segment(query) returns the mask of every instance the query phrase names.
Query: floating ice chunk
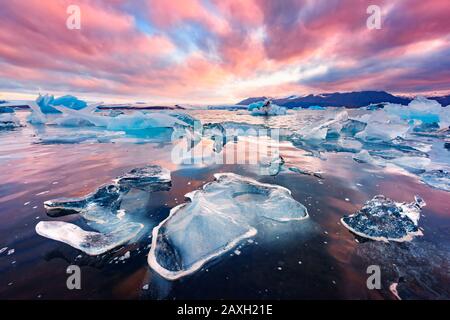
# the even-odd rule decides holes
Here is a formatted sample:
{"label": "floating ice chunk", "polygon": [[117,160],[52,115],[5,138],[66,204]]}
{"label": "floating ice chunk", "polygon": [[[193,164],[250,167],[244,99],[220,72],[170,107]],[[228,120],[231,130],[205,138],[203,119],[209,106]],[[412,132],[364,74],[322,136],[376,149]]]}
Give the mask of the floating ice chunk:
{"label": "floating ice chunk", "polygon": [[260,157],[259,162],[259,174],[262,175],[269,175],[274,176],[278,174],[281,171],[284,164],[284,160],[280,155],[276,154],[271,157],[269,156],[264,156]]}
{"label": "floating ice chunk", "polygon": [[450,192],[450,172],[449,172],[445,170],[432,170],[421,174],[420,177],[421,177],[421,181],[434,188]]}
{"label": "floating ice chunk", "polygon": [[3,113],[13,113],[15,112],[13,108],[4,106],[0,106],[0,114]]}
{"label": "floating ice chunk", "polygon": [[297,167],[289,167],[288,169],[293,172],[305,175],[308,175],[316,177],[320,179],[324,179],[324,178],[321,172],[314,172],[309,170],[303,169],[301,169]]}
{"label": "floating ice chunk", "polygon": [[159,166],[148,166],[134,169],[122,176],[116,179],[116,183],[123,187],[132,188],[136,188],[145,191],[149,192],[166,190],[170,189],[171,181],[170,171]]}
{"label": "floating ice chunk", "polygon": [[157,191],[168,190],[171,184],[170,173],[167,169],[162,168],[159,166],[146,166],[146,167],[134,169],[128,173],[115,179],[113,183],[101,187],[94,192],[84,197],[78,198],[66,198],[47,201],[43,203],[48,215],[53,216],[59,216],[77,213],[82,214],[84,218],[99,223],[105,223],[117,219],[117,211],[120,210],[120,206],[125,195],[133,188],[148,192]]}
{"label": "floating ice chunk", "polygon": [[365,163],[373,165],[378,166],[384,167],[386,165],[386,161],[382,159],[372,157],[368,151],[367,150],[363,150],[358,153],[354,155],[353,156],[353,160],[360,163]]}
{"label": "floating ice chunk", "polygon": [[290,191],[280,186],[261,183],[249,178],[230,173],[215,174],[216,181],[204,185],[203,189],[185,195],[192,201],[173,208],[168,218],[161,222],[153,231],[152,243],[148,259],[149,265],[157,272],[167,279],[174,280],[192,273],[199,269],[207,262],[234,248],[242,240],[254,236],[257,232],[256,226],[261,219],[268,219],[282,222],[305,219],[308,215],[307,210],[304,206],[292,198]]}
{"label": "floating ice chunk", "polygon": [[313,125],[302,128],[299,132],[303,140],[322,140],[339,137],[340,133],[343,128],[344,124],[348,121],[348,115],[347,111],[342,111],[337,113],[329,114],[328,117],[318,124],[314,123]]}
{"label": "floating ice chunk", "polygon": [[[45,202],[44,206],[48,215],[53,217],[79,213],[96,232],[92,233],[87,233],[76,226],[68,226],[60,224],[51,224],[46,230],[46,225],[40,225],[38,233],[53,239],[65,242],[90,254],[100,254],[102,250],[108,250],[133,238],[145,225],[135,221],[138,215],[144,215],[147,205],[149,192],[168,190],[171,183],[169,171],[158,166],[148,166],[141,168],[133,169],[128,173],[117,178],[113,183],[101,187],[95,192],[81,198],[59,199]],[[89,249],[89,241],[93,241],[93,249]]]}
{"label": "floating ice chunk", "polygon": [[384,111],[388,114],[395,115],[404,120],[419,120],[423,124],[439,124],[441,128],[447,128],[450,124],[450,109],[444,108],[438,102],[434,100],[430,100],[424,97],[419,96],[410,102],[408,106],[399,105],[393,104],[388,104],[384,107]]}
{"label": "floating ice chunk", "polygon": [[340,132],[341,135],[354,137],[357,133],[361,132],[366,128],[367,124],[363,122],[353,119],[347,119],[349,120],[345,121]]}
{"label": "floating ice chunk", "polygon": [[266,102],[267,101],[256,101],[258,102],[254,102],[248,105],[247,109],[249,110],[247,111],[252,111],[256,109],[260,109],[259,108],[263,107]]}
{"label": "floating ice chunk", "polygon": [[344,226],[357,235],[374,240],[381,241],[398,241],[396,242],[410,241],[414,236],[423,235],[418,227],[418,223],[420,216],[421,208],[426,205],[422,198],[416,195],[414,203],[401,203],[395,202],[388,198],[382,195],[378,195],[366,203],[361,210],[354,214],[348,216],[344,216],[341,220]]}
{"label": "floating ice chunk", "polygon": [[390,141],[398,137],[404,138],[410,129],[410,127],[407,122],[400,119],[396,116],[391,115],[387,114],[384,110],[377,110],[365,115],[358,119],[358,121],[364,122],[367,124],[366,128],[362,131],[356,134],[355,137],[368,141]]}
{"label": "floating ice chunk", "polygon": [[37,105],[39,106],[41,110],[44,114],[53,113],[60,113],[61,111],[53,107],[60,106],[71,109],[78,110],[85,108],[87,105],[87,103],[73,96],[69,95],[63,96],[55,99],[53,95],[43,95],[45,96],[39,95],[36,101]]}
{"label": "floating ice chunk", "polygon": [[87,254],[92,256],[102,254],[121,245],[125,244],[135,237],[140,232],[144,225],[137,223],[126,223],[108,233],[102,233],[90,231],[86,231],[75,225],[70,223],[59,221],[40,221],[35,228],[37,233],[42,236],[50,239],[62,242],[82,251]]}
{"label": "floating ice chunk", "polygon": [[285,115],[287,111],[286,112],[286,108],[274,104],[269,100],[264,101],[266,102],[257,102],[253,103],[248,106],[248,109],[251,113],[251,115],[258,116],[270,116]]}
{"label": "floating ice chunk", "polygon": [[16,116],[12,113],[0,113],[0,130],[4,129],[7,130],[14,129],[20,127],[20,122]]}
{"label": "floating ice chunk", "polygon": [[326,108],[321,106],[315,105],[311,105],[313,106],[310,106],[306,109],[311,110],[326,110]]}

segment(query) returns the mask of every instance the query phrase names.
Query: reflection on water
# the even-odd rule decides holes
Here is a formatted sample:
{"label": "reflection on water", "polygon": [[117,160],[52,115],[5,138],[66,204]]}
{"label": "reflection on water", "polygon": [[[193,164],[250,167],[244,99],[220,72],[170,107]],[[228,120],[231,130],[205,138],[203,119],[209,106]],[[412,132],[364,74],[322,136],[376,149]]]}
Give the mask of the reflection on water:
{"label": "reflection on water", "polygon": [[[0,248],[9,247],[0,256],[0,298],[53,299],[91,298],[112,299],[179,299],[228,298],[325,299],[329,298],[352,299],[394,299],[388,288],[390,283],[399,282],[399,293],[407,298],[449,298],[450,193],[432,189],[421,183],[413,176],[398,171],[381,169],[354,162],[350,153],[328,153],[325,160],[307,156],[300,150],[287,143],[281,144],[279,149],[286,165],[323,173],[324,179],[283,170],[276,176],[259,175],[254,165],[240,164],[177,165],[171,161],[172,144],[167,133],[162,133],[154,141],[138,144],[125,140],[104,143],[90,142],[75,144],[35,144],[43,131],[58,133],[56,128],[33,127],[29,125],[14,131],[0,131]],[[283,186],[291,190],[293,197],[308,208],[311,218],[299,222],[279,223],[268,221],[258,227],[259,232],[253,240],[241,243],[238,254],[231,251],[191,276],[172,282],[163,279],[148,267],[147,258],[150,242],[150,232],[134,243],[97,257],[89,257],[66,245],[38,236],[33,229],[40,220],[51,220],[44,211],[43,202],[50,199],[81,196],[129,170],[147,164],[158,164],[172,171],[172,187],[170,191],[163,191],[152,194],[145,209],[149,220],[162,220],[168,215],[171,208],[185,201],[184,195],[213,179],[213,174],[219,172],[233,172],[255,178],[259,181]],[[419,224],[424,230],[424,237],[407,246],[359,241],[338,222],[343,215],[355,212],[376,194],[383,194],[397,201],[412,201],[414,194],[420,194],[427,202]],[[192,115],[204,123],[230,121],[245,122],[286,129],[313,121],[317,114],[312,111],[271,118],[253,117],[242,112],[216,111],[190,111]],[[371,264],[381,264],[383,286],[381,290],[368,290],[366,284],[366,267]],[[69,264],[78,264],[82,270],[82,290],[69,291],[66,287],[66,269]],[[432,151],[430,155],[448,166],[448,156]],[[79,217],[71,215],[58,219],[81,224]],[[429,268],[422,266],[434,256],[440,256]],[[131,258],[119,260],[128,250],[131,254]],[[22,123],[28,112],[19,112]],[[443,147],[437,142],[432,148]],[[12,248],[14,253],[6,254]]]}

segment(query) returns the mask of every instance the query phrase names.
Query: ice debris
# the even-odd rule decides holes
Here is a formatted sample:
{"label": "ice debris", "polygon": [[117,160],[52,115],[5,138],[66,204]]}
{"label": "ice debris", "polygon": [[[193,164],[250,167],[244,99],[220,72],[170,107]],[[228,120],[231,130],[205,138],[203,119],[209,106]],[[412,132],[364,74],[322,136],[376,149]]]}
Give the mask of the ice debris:
{"label": "ice debris", "polygon": [[[72,214],[80,214],[91,228],[95,229],[95,233],[85,231],[74,225],[64,223],[44,222],[37,225],[35,230],[43,236],[66,243],[89,254],[100,254],[124,243],[135,237],[145,226],[136,220],[140,213],[144,216],[149,192],[169,190],[171,186],[170,172],[158,166],[149,165],[145,167],[134,169],[116,179],[112,183],[103,186],[93,193],[81,198],[68,198],[46,201],[44,205],[48,215],[52,217],[57,217]],[[88,239],[94,241],[89,247]]]}
{"label": "ice debris", "polygon": [[311,110],[326,110],[326,108],[321,106],[315,105],[311,105],[313,106],[310,106],[306,109]]}
{"label": "ice debris", "polygon": [[133,223],[126,223],[115,229],[109,232],[103,233],[90,231],[86,231],[74,224],[61,221],[41,221],[36,226],[36,232],[40,235],[44,237],[65,243],[92,256],[102,254],[114,248],[124,244],[131,240],[140,232],[144,225]]}
{"label": "ice debris", "polygon": [[135,132],[155,128],[173,128],[176,126],[182,126],[187,127],[191,125],[180,119],[192,121],[193,118],[188,115],[164,113],[160,112],[146,112],[136,111],[130,114],[116,114],[112,116],[97,114],[95,112],[101,103],[88,105],[72,96],[66,96],[56,99],[52,96],[47,95],[43,96],[39,96],[36,102],[30,102],[29,105],[33,113],[29,116],[28,121],[33,124],[55,124],[60,126],[75,127],[83,127],[92,126],[101,127],[111,131]]}
{"label": "ice debris", "polygon": [[251,113],[251,115],[258,116],[270,116],[285,115],[287,111],[286,112],[286,108],[277,105],[272,103],[269,99],[265,101],[261,101],[252,103],[248,107],[248,109]]}
{"label": "ice debris", "polygon": [[417,120],[422,124],[438,124],[439,127],[444,128],[448,128],[450,125],[450,109],[441,106],[437,101],[428,99],[424,97],[418,96],[406,106],[394,104],[387,104],[384,108],[384,112],[390,115],[394,115],[403,120],[412,121],[412,123]]}
{"label": "ice debris", "polygon": [[16,116],[12,113],[0,113],[0,130],[8,130],[17,128],[21,126],[20,123],[20,122]]}
{"label": "ice debris", "polygon": [[410,203],[398,203],[382,195],[378,195],[366,203],[361,210],[354,214],[348,216],[344,216],[341,221],[344,226],[357,235],[366,238],[379,241],[395,241],[399,242],[410,241],[414,236],[423,235],[418,227],[418,223],[420,216],[421,208],[426,205],[423,199],[415,195],[415,201]]}
{"label": "ice debris", "polygon": [[208,183],[202,189],[186,194],[190,202],[182,204],[172,209],[168,217],[153,229],[151,249],[148,258],[149,265],[164,278],[172,280],[177,279],[192,273],[201,268],[207,262],[234,248],[240,241],[254,236],[257,232],[256,227],[261,219],[267,219],[280,222],[304,219],[308,217],[307,209],[300,203],[293,199],[289,190],[280,186],[261,183],[249,178],[231,173],[221,173],[215,175],[216,181]]}
{"label": "ice debris", "polygon": [[433,170],[425,172],[421,174],[420,175],[421,181],[434,188],[450,192],[450,172],[449,172],[445,170],[439,169],[437,170]]}
{"label": "ice debris", "polygon": [[45,94],[47,95],[41,95],[37,98],[36,102],[43,114],[54,113],[60,113],[62,112],[54,107],[59,106],[76,110],[80,110],[86,107],[87,103],[84,101],[80,100],[74,96],[70,95],[66,95],[58,98],[56,98],[52,95]]}
{"label": "ice debris", "polygon": [[13,108],[12,107],[0,106],[0,114],[3,113],[13,113],[15,112]]}

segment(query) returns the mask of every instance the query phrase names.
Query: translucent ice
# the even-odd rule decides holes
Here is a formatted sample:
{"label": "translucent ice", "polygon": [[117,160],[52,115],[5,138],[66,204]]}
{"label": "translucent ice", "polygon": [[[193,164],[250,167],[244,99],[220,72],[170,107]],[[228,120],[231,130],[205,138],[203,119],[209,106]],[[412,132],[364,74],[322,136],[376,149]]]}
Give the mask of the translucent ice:
{"label": "translucent ice", "polygon": [[71,109],[78,110],[85,108],[87,105],[87,103],[71,95],[63,96],[55,99],[53,95],[43,95],[45,96],[39,95],[36,101],[37,105],[39,106],[41,110],[44,114],[53,113],[58,113],[62,112],[58,110],[54,106],[60,106]]}
{"label": "translucent ice", "polygon": [[284,160],[280,155],[276,154],[272,156],[261,156],[259,160],[259,174],[262,175],[268,175],[275,176],[281,171],[284,164]]}
{"label": "translucent ice", "polygon": [[2,106],[0,106],[0,114],[3,113],[14,113],[14,109],[10,107]]}
{"label": "translucent ice", "polygon": [[37,233],[42,236],[47,238],[65,243],[90,255],[100,255],[114,248],[127,243],[136,236],[137,236],[143,227],[143,225],[138,223],[125,223],[112,231],[107,233],[103,233],[90,231],[86,231],[75,225],[70,223],[59,221],[40,221],[35,228]]}
{"label": "translucent ice", "polygon": [[357,235],[374,240],[381,241],[398,241],[396,242],[410,241],[415,236],[422,234],[418,227],[418,223],[420,216],[421,208],[426,205],[424,201],[420,197],[416,196],[414,202],[410,203],[401,203],[395,202],[388,198],[382,195],[378,195],[366,203],[361,210],[354,214],[348,216],[344,216],[341,220],[344,226]]}
{"label": "translucent ice", "polygon": [[199,269],[207,262],[214,258],[219,256],[235,247],[241,240],[254,236],[257,232],[256,227],[261,219],[268,219],[281,222],[304,219],[308,216],[307,209],[301,204],[292,198],[290,191],[280,186],[261,183],[249,178],[230,173],[215,174],[216,181],[204,185],[203,189],[186,194],[191,201],[173,208],[168,218],[161,222],[153,231],[152,244],[148,259],[149,265],[157,272],[167,279],[177,279],[192,273]]}
{"label": "translucent ice", "polygon": [[408,106],[399,105],[395,104],[387,104],[384,108],[384,112],[391,115],[395,115],[404,120],[418,120],[424,124],[431,124],[435,123],[439,124],[441,128],[447,128],[450,124],[450,109],[442,107],[438,102],[434,100],[430,100],[424,97],[418,97],[410,102]]}
{"label": "translucent ice", "polygon": [[313,105],[314,106],[310,106],[309,105],[308,110],[326,110],[326,108],[321,106]]}
{"label": "translucent ice", "polygon": [[20,122],[16,116],[12,113],[0,113],[0,130],[5,129],[13,129],[19,127],[20,127]]}
{"label": "translucent ice", "polygon": [[407,122],[400,119],[397,116],[388,114],[383,110],[376,110],[359,118],[358,121],[364,122],[367,124],[364,130],[356,134],[356,137],[368,141],[390,141],[398,137],[404,138],[410,129],[410,126]]}
{"label": "translucent ice", "polygon": [[[91,245],[95,247],[91,253],[98,252],[103,248],[110,248],[114,244],[119,245],[131,239],[145,226],[136,220],[139,214],[145,214],[149,192],[168,190],[171,185],[170,172],[158,166],[146,166],[146,167],[134,169],[114,180],[113,183],[102,186],[93,193],[81,198],[68,198],[46,201],[44,205],[48,215],[54,217],[72,214],[80,214],[91,228],[95,229],[98,235],[87,233],[75,226],[68,227],[60,224],[50,225],[50,229],[42,229],[45,225],[40,226],[40,234],[56,240],[65,242],[79,249],[80,245],[90,239],[96,242]],[[70,230],[69,238],[63,235]],[[87,245],[82,246],[85,250]],[[71,239],[76,239],[74,243]]]}
{"label": "translucent ice", "polygon": [[249,105],[248,108],[252,115],[257,116],[270,116],[285,115],[286,113],[286,108],[274,104],[269,100],[264,101],[266,102],[256,102]]}

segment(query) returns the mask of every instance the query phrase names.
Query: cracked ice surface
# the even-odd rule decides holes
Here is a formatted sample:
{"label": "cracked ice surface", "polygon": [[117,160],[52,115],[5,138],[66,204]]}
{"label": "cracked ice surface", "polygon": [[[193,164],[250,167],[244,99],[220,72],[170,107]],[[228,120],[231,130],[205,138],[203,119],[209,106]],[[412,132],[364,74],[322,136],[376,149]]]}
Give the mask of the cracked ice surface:
{"label": "cracked ice surface", "polygon": [[163,221],[153,229],[152,245],[148,258],[149,265],[157,272],[165,278],[172,280],[177,279],[197,271],[207,262],[234,248],[242,240],[254,236],[257,232],[256,226],[261,219],[268,219],[283,222],[308,218],[307,209],[300,203],[293,199],[289,190],[280,186],[261,183],[249,178],[230,173],[215,174],[216,181],[204,185],[203,189],[186,194],[191,201],[173,208],[168,218]]}
{"label": "cracked ice surface", "polygon": [[144,214],[149,192],[169,190],[171,186],[170,172],[158,166],[146,166],[146,167],[134,169],[114,180],[113,183],[102,186],[93,193],[81,198],[64,198],[45,202],[44,206],[49,216],[56,217],[71,214],[78,214],[84,218],[89,226],[96,230],[96,232],[85,231],[73,224],[56,221],[40,222],[36,227],[37,233],[48,238],[66,243],[91,255],[101,254],[113,248],[132,240],[144,228],[144,224],[134,220],[139,213]]}
{"label": "cracked ice surface", "polygon": [[415,236],[423,234],[418,227],[418,223],[420,216],[421,208],[426,205],[424,201],[420,197],[416,196],[414,202],[406,204],[396,202],[382,195],[378,195],[366,203],[361,210],[354,214],[348,216],[344,216],[341,220],[344,226],[357,235],[370,239],[380,241],[398,241],[396,242],[410,241]]}

